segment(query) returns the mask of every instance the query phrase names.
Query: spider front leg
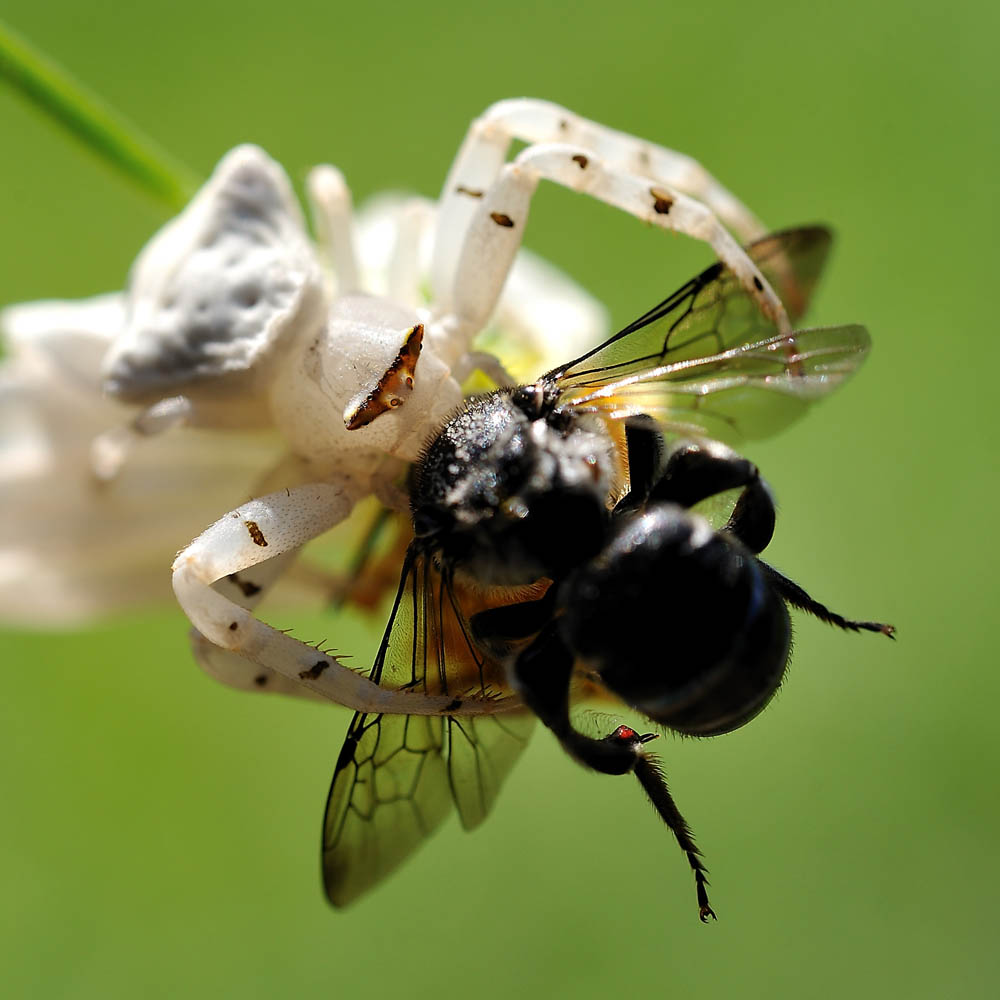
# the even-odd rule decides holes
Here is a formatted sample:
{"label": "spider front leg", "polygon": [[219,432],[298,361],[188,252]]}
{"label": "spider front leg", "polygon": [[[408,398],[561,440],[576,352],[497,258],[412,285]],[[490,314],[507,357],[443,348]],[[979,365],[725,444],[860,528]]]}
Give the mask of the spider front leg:
{"label": "spider front leg", "polygon": [[[256,583],[253,568],[273,558],[289,554],[342,521],[363,493],[355,484],[344,482],[337,484],[312,484],[276,492],[244,504],[212,525],[176,558],[173,569],[173,587],[179,602],[196,629],[208,641],[224,650],[236,653],[293,684],[301,684],[323,697],[359,711],[425,715],[446,714],[454,699],[448,696],[432,697],[384,688],[341,664],[334,655],[319,653],[317,649],[259,621],[249,609],[212,587],[218,581],[228,578],[227,586]],[[467,712],[475,713],[475,699],[467,700]]]}
{"label": "spider front leg", "polygon": [[[494,308],[523,236],[532,195],[543,178],[588,195],[629,213],[647,223],[707,242],[781,334],[791,329],[784,306],[752,259],[706,205],[664,184],[651,184],[649,179],[623,171],[581,147],[563,144],[529,146],[512,162],[503,166],[491,186],[464,195],[475,203],[457,255],[436,256],[433,273],[436,307],[450,342],[441,352],[453,362],[467,348],[469,339],[482,328]],[[447,223],[444,210],[439,221],[439,235]]]}
{"label": "spider front leg", "polygon": [[693,158],[581,117],[561,106],[541,100],[524,98],[500,101],[490,107],[472,123],[447,176],[440,200],[440,221],[435,243],[433,277],[436,295],[445,292],[462,251],[462,242],[475,210],[475,198],[494,183],[515,140],[530,144],[564,143],[577,147],[579,154],[603,160],[612,170],[645,178],[703,202],[741,241],[748,242],[763,234],[766,229],[756,217]]}
{"label": "spider front leg", "polygon": [[[290,695],[316,700],[325,700],[315,691],[305,686],[298,678],[292,679],[246,658],[238,652],[220,647],[206,638],[195,627],[189,632],[192,652],[199,666],[216,681],[242,691]],[[215,583],[213,589],[227,597],[238,606],[251,611],[261,602],[278,579],[296,559],[299,550],[292,551],[258,564],[248,571],[233,573]]]}
{"label": "spider front leg", "polygon": [[343,295],[361,289],[355,241],[351,193],[340,170],[330,165],[320,165],[310,171],[307,180],[307,190],[320,249],[326,258],[335,278],[337,294]]}

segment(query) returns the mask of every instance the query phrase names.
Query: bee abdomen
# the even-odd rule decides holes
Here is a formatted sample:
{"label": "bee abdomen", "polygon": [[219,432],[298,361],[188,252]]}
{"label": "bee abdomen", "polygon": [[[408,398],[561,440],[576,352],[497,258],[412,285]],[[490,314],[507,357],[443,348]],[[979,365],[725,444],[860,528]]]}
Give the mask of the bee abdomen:
{"label": "bee abdomen", "polygon": [[649,717],[685,734],[713,736],[739,727],[763,709],[781,683],[790,647],[790,624],[785,604],[769,585],[754,556],[729,535],[713,531],[704,519],[666,502],[624,522],[598,556],[568,578],[560,590],[561,628],[569,645],[608,688]]}

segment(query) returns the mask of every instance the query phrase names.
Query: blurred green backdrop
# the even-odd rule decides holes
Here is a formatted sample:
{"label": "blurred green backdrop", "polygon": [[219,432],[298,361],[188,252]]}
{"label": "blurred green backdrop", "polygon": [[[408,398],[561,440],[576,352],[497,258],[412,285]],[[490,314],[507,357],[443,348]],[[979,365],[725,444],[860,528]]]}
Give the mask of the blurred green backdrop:
{"label": "blurred green backdrop", "polygon": [[[699,925],[684,861],[632,784],[583,774],[539,733],[484,827],[469,837],[453,821],[397,876],[346,914],[327,909],[318,886],[316,849],[324,795],[349,712],[238,694],[210,683],[191,663],[181,613],[173,607],[78,634],[3,636],[0,976],[11,996],[374,996],[647,995],[773,997],[992,996],[997,983],[997,714],[995,536],[998,342],[985,301],[993,270],[998,156],[997,5],[984,3],[797,4],[580,2],[570,5],[232,3],[180,0],[171,5],[6,1],[4,17],[194,168],[206,173],[224,150],[245,139],[263,144],[299,181],[314,162],[337,162],[358,196],[397,187],[435,195],[468,120],[496,98],[526,94],[554,99],[592,118],[694,154],[772,225],[828,220],[840,238],[813,320],[868,323],[876,350],[858,380],[779,440],[752,448],[784,505],[772,560],[836,609],[897,623],[899,643],[840,634],[799,616],[794,667],[777,702],[748,729],[715,741],[663,745],[674,790],[709,859],[718,924]],[[134,254],[165,215],[1,88],[0,303],[118,289]],[[526,243],[571,272],[625,323],[708,261],[708,252],[576,196],[544,187],[535,201]],[[377,628],[346,620],[322,633],[363,660],[373,651]]]}

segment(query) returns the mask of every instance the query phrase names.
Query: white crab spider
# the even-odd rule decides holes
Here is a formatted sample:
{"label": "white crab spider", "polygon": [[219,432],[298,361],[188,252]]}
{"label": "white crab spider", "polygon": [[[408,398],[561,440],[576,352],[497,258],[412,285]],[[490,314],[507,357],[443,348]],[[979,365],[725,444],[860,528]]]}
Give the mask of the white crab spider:
{"label": "white crab spider", "polygon": [[[434,221],[430,303],[422,306],[414,262],[425,219],[419,209],[401,229],[386,297],[357,294],[358,270],[352,249],[350,199],[340,174],[328,166],[312,171],[308,188],[339,283],[332,296],[311,254],[290,189],[279,167],[252,146],[231,152],[185,212],[158,234],[136,262],[131,293],[132,321],[105,361],[106,388],[117,396],[149,405],[136,427],[145,434],[183,422],[204,426],[245,426],[266,417],[280,430],[295,457],[270,476],[276,490],[225,515],[180,553],[173,566],[173,589],[199,635],[194,648],[204,669],[236,687],[318,695],[361,711],[432,715],[454,713],[453,700],[384,689],[323,653],[257,620],[251,608],[300,547],[344,520],[358,500],[372,493],[397,506],[403,499],[391,483],[462,397],[460,381],[476,366],[505,381],[497,361],[470,348],[493,311],[522,238],[531,197],[542,178],[591,195],[652,224],[706,240],[781,331],[789,329],[782,304],[720,218],[744,241],[759,235],[764,228],[735,198],[689,158],[593,123],[552,104],[528,99],[499,102],[473,123],[449,173]],[[505,707],[494,700],[468,698],[461,714],[489,713]],[[116,441],[106,438],[101,463],[112,470],[120,457]],[[514,139],[529,144],[512,162],[504,162]]]}
{"label": "white crab spider", "polygon": [[[0,313],[4,357],[0,361],[0,566],[0,622],[46,628],[82,625],[138,607],[174,600],[167,568],[180,545],[238,502],[276,488],[268,476],[287,449],[273,428],[224,431],[186,427],[141,438],[136,432],[153,421],[143,414],[135,421],[137,408],[102,393],[101,363],[128,325],[126,293],[116,292],[82,300],[33,302],[7,306]],[[495,345],[520,382],[555,365],[564,353],[580,353],[610,333],[606,309],[549,263],[522,249],[518,255],[496,311],[479,341]],[[376,294],[387,294],[394,248],[414,217],[425,219],[415,266],[426,284],[429,271],[431,202],[400,194],[385,194],[369,199],[354,219],[360,286]],[[344,579],[296,563],[280,580],[274,597],[284,607],[328,602],[337,593],[366,605],[376,597],[377,584],[344,594]]]}

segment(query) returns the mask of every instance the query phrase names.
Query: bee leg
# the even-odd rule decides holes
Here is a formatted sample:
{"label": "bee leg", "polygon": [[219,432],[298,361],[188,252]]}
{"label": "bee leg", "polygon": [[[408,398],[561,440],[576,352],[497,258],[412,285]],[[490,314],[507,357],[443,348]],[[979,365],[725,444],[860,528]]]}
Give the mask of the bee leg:
{"label": "bee leg", "polygon": [[747,486],[739,497],[728,521],[721,530],[735,537],[750,551],[755,554],[761,552],[769,543],[773,536],[776,518],[775,503],[769,487],[763,479],[758,478]]}
{"label": "bee leg", "polygon": [[[683,443],[670,454],[661,476],[651,490],[649,500],[672,502],[688,508],[709,497],[728,490],[743,487],[730,518],[722,531],[736,538],[755,555],[763,551],[773,536],[776,515],[773,495],[754,464],[722,444],[706,441]],[[848,620],[814,600],[801,587],[758,558],[758,564],[775,591],[789,604],[814,615],[824,621],[850,631],[874,631],[893,637],[895,630],[893,626],[877,622]]]}
{"label": "bee leg", "polygon": [[654,421],[646,415],[638,415],[625,420],[625,438],[628,469],[628,492],[619,500],[614,509],[615,515],[636,510],[645,503],[658,478],[662,465],[663,441]]}
{"label": "bee leg", "polygon": [[599,772],[612,775],[634,773],[654,807],[673,834],[694,872],[700,920],[717,917],[709,904],[707,893],[707,872],[689,827],[674,803],[658,758],[644,750],[644,744],[656,738],[657,734],[640,735],[627,726],[620,726],[604,739],[595,739],[575,731],[569,717],[569,687],[574,665],[574,656],[557,631],[557,623],[550,622],[527,649],[513,663],[512,680],[523,701],[557,737],[566,751],[584,766]]}
{"label": "bee leg", "polygon": [[[566,738],[572,731],[568,713],[569,691],[574,665],[574,656],[557,631],[555,623],[549,620],[528,647],[514,658],[509,668],[511,682],[526,705],[566,746]],[[485,613],[473,620],[485,618]]]}
{"label": "bee leg", "polygon": [[488,609],[473,615],[469,623],[472,634],[478,644],[490,651],[497,658],[503,660],[510,656],[512,642],[534,638],[552,618],[557,588],[552,586],[540,599]]}
{"label": "bee leg", "polygon": [[757,562],[764,573],[767,580],[777,593],[788,603],[817,617],[823,621],[849,631],[868,631],[880,633],[895,639],[895,626],[872,621],[849,620],[830,610],[825,606],[812,598],[799,586],[769,565],[758,559]]}
{"label": "bee leg", "polygon": [[761,477],[756,465],[720,443],[704,441],[684,443],[671,453],[661,476],[651,490],[650,499],[672,502],[689,508],[701,501],[730,489],[743,488],[728,523],[722,530],[735,537],[754,554],[761,552],[771,540],[775,525],[775,503],[769,487]]}
{"label": "bee leg", "polygon": [[627,727],[621,726],[601,742],[613,741],[622,742],[632,745],[636,739],[640,745],[635,749],[636,761],[633,770],[655,809],[673,833],[678,844],[686,856],[695,878],[700,921],[707,922],[708,918],[717,919],[715,912],[710,908],[707,892],[708,881],[706,876],[708,872],[689,826],[677,807],[670,792],[659,758],[642,750],[642,745],[654,738],[658,734],[648,734],[640,736]]}

